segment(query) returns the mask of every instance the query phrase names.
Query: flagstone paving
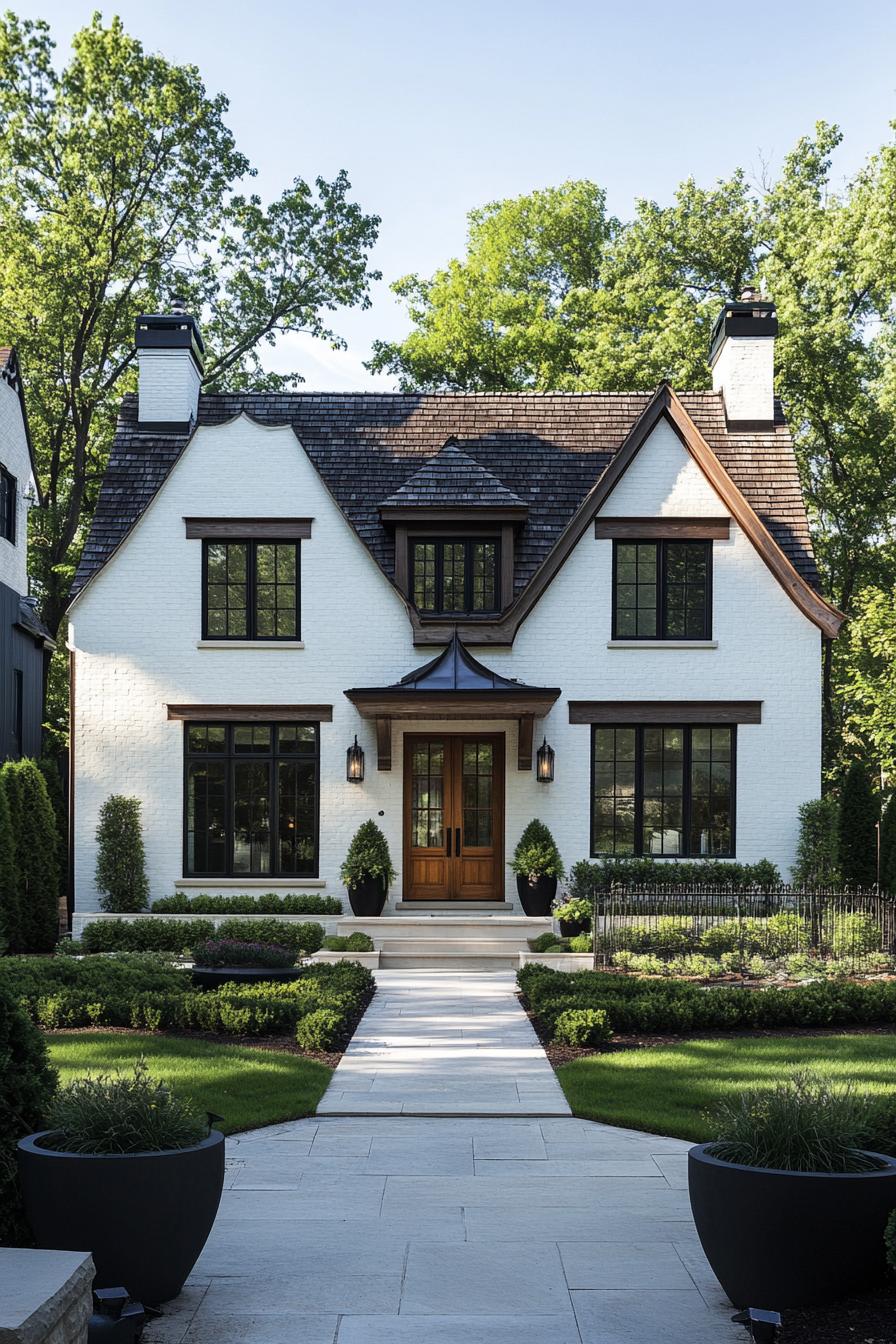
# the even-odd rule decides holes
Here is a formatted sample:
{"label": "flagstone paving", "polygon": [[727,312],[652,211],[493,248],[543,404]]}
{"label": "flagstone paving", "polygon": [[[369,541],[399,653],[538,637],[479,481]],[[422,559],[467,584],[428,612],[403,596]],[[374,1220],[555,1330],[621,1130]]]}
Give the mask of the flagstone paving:
{"label": "flagstone paving", "polygon": [[746,1340],[703,1257],[689,1212],[685,1174],[686,1143],[578,1120],[570,1115],[548,1064],[514,995],[511,974],[380,972],[380,989],[325,1098],[331,1112],[229,1138],[226,1186],[215,1227],[185,1291],[145,1333],[146,1344],[738,1344]]}

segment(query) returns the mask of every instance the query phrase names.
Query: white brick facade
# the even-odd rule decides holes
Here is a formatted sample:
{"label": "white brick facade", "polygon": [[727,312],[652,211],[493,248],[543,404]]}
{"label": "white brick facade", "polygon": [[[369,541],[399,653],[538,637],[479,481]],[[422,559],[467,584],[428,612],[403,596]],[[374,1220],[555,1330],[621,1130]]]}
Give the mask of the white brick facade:
{"label": "white brick facade", "polygon": [[[392,683],[437,651],[415,650],[405,605],[345,520],[290,428],[264,428],[243,417],[227,425],[200,428],[130,537],[78,598],[71,613],[70,642],[75,651],[75,886],[78,911],[96,910],[94,836],[100,804],[113,792],[141,798],[152,896],[169,894],[183,875],[183,724],[166,719],[167,703],[333,704],[333,722],[321,724],[320,879],[328,893],[342,895],[338,869],[354,830],[366,817],[378,820],[389,840],[396,867],[402,856],[402,736],[406,729],[506,731],[506,848],[508,856],[526,822],[537,815],[552,828],[567,866],[589,855],[590,729],[568,723],[570,699],[762,700],[762,724],[737,729],[737,859],[771,859],[786,872],[794,857],[799,803],[818,795],[820,783],[820,635],[772,576],[743,532],[732,523],[730,540],[713,542],[713,646],[611,648],[611,541],[596,541],[590,527],[521,628],[512,649],[473,649],[494,670],[532,685],[559,685],[563,693],[546,719],[535,726],[556,749],[556,782],[546,786],[516,769],[516,721],[488,724],[393,722],[393,770],[377,772],[374,725],[358,716],[343,690]],[[185,538],[184,516],[313,517],[311,540],[301,542],[302,647],[201,647],[201,542]],[[603,507],[605,516],[727,516],[727,512],[669,425],[661,421]],[[345,751],[356,733],[366,753],[366,779],[360,786],[345,782]],[[297,889],[275,879],[263,879],[261,890]],[[508,869],[506,897],[516,901],[515,885]],[[211,878],[200,889],[224,889]],[[401,877],[390,898],[401,898]]]}
{"label": "white brick facade", "polygon": [[14,545],[0,537],[0,582],[22,595],[28,594],[27,561],[28,504],[26,496],[33,486],[32,468],[18,393],[4,380],[0,378],[0,462],[17,480],[16,541]]}

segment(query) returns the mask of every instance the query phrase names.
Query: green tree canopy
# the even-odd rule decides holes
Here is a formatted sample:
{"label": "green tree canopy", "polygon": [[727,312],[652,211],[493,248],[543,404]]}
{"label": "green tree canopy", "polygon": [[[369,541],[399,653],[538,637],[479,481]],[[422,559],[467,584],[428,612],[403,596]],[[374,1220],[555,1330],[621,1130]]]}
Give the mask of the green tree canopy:
{"label": "green tree canopy", "polygon": [[47,509],[32,515],[32,567],[45,620],[56,631],[107,456],[118,395],[134,387],[134,319],[141,311],[156,311],[179,293],[201,318],[209,352],[205,380],[209,388],[290,387],[298,376],[262,373],[259,349],[284,332],[305,331],[337,343],[326,316],[339,305],[368,304],[368,257],[380,221],[351,201],[346,173],[311,185],[298,178],[270,205],[237,188],[254,173],[226,124],[227,98],[207,93],[197,69],[145,51],[116,18],[106,27],[98,14],[74,38],[69,64],[57,68],[49,25],[7,13],[0,23],[0,323],[2,341],[18,346],[25,373],[31,427]]}

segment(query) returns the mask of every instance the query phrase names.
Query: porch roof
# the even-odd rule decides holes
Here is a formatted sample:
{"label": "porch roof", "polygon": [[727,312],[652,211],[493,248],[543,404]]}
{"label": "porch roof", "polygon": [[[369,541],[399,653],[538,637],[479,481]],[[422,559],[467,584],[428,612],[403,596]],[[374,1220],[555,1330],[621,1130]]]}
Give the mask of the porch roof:
{"label": "porch roof", "polygon": [[352,688],[344,692],[363,717],[378,720],[378,769],[391,769],[391,722],[392,718],[413,719],[477,719],[518,718],[520,727],[518,765],[519,769],[531,769],[533,722],[547,713],[562,693],[560,688],[531,686],[501,675],[486,667],[472,656],[455,632],[446,648],[434,659],[407,674],[399,682],[381,687]]}

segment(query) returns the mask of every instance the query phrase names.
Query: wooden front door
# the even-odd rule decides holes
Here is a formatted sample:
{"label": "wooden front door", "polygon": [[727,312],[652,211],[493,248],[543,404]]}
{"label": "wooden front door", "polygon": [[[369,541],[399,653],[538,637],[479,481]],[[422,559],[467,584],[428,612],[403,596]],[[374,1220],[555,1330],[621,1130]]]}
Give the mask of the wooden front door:
{"label": "wooden front door", "polygon": [[404,735],[404,899],[425,901],[466,900],[491,901],[504,899],[503,845],[504,759],[503,734],[438,734]]}

